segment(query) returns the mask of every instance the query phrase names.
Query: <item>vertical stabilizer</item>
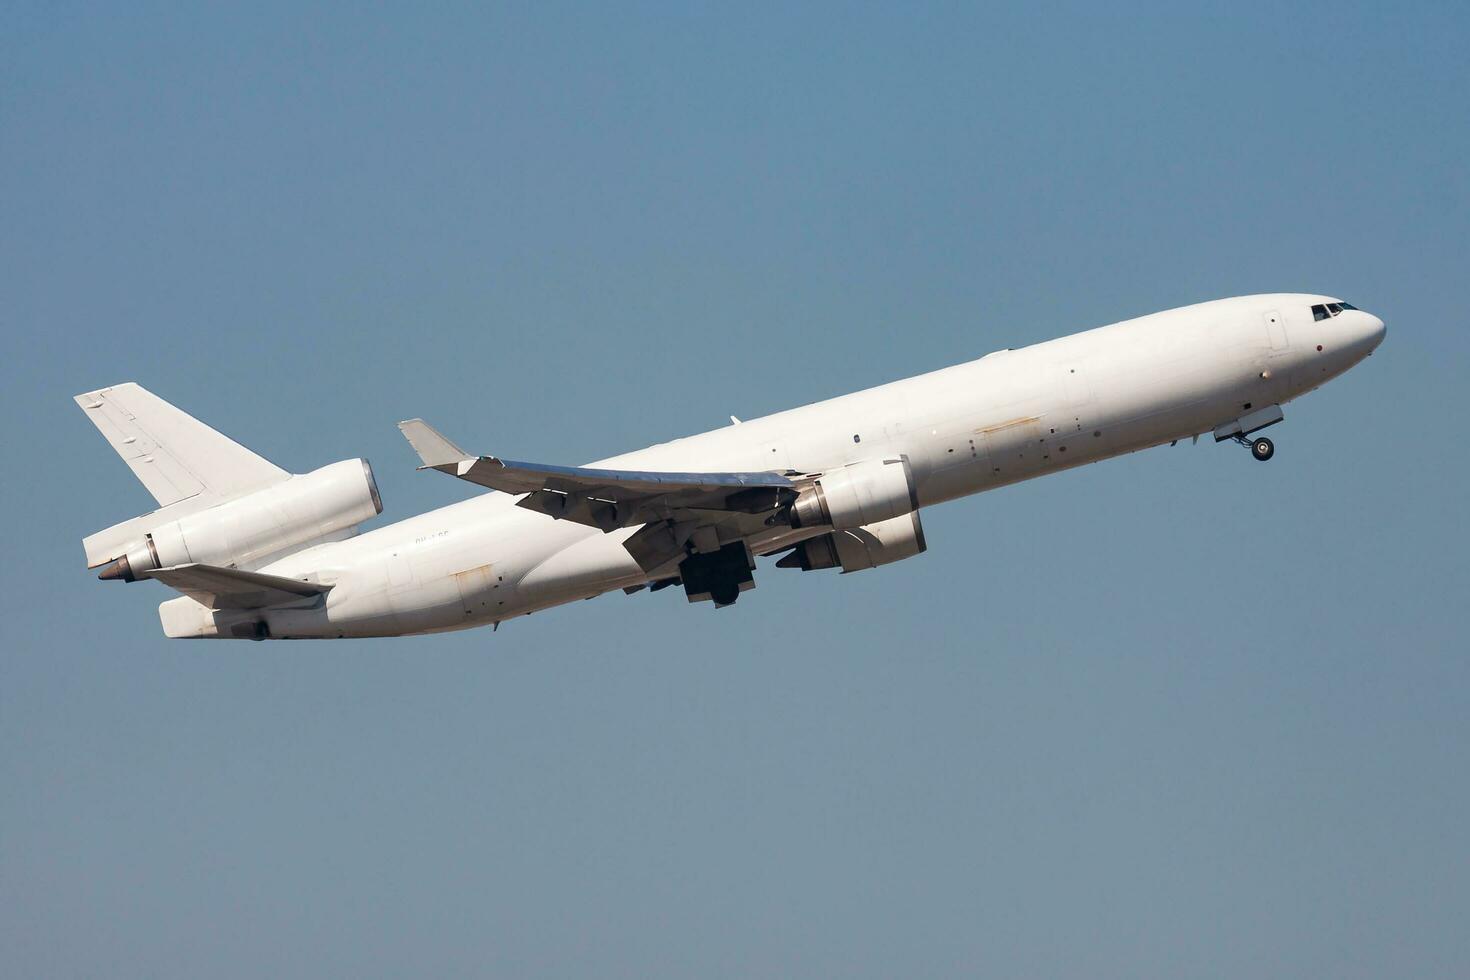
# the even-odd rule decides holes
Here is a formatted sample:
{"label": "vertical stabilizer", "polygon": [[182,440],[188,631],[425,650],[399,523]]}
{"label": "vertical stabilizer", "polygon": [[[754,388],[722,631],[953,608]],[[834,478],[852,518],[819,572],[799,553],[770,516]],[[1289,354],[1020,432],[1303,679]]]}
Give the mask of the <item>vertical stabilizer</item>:
{"label": "vertical stabilizer", "polygon": [[162,508],[198,496],[213,504],[285,480],[289,473],[131,381],[76,396],[75,400]]}

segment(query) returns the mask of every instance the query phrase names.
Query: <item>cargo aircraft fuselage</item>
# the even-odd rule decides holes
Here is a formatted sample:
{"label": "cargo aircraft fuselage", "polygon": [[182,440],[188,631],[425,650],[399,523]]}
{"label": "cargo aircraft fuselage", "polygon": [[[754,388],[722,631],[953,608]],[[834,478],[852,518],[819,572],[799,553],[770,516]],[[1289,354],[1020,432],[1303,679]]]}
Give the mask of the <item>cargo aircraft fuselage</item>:
{"label": "cargo aircraft fuselage", "polygon": [[777,567],[858,571],[916,555],[927,548],[919,513],[935,504],[1145,448],[1200,437],[1242,443],[1262,462],[1275,452],[1260,430],[1283,420],[1282,406],[1347,371],[1377,348],[1386,333],[1381,319],[1325,295],[1273,294],[1226,299],[1153,314],[1019,349],[1000,350],[970,362],[576,467],[525,463],[466,453],[419,419],[399,424],[425,465],[495,491],[361,534],[357,526],[382,510],[370,468],[355,459],[294,477],[132,383],[78,395],[82,407],[163,506],[87,538],[87,563],[111,579],[156,579],[184,593],[159,607],[164,630],[171,637],[314,638],[394,636],[489,625],[609,591],[682,586],[689,598],[727,606],[754,584],[755,558],[782,554]]}

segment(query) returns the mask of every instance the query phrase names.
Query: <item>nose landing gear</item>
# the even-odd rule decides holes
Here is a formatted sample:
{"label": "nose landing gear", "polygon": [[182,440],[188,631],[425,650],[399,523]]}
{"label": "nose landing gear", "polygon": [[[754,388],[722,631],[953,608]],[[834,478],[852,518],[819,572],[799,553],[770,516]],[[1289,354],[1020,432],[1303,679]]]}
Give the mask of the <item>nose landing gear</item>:
{"label": "nose landing gear", "polygon": [[[1251,438],[1254,433],[1283,420],[1284,415],[1279,405],[1272,404],[1254,411],[1239,418],[1216,427],[1214,437],[1217,443],[1230,440],[1249,448],[1254,459],[1264,462],[1274,457],[1274,445],[1269,438],[1259,437]],[[1252,406],[1248,403],[1241,407],[1248,410]]]}
{"label": "nose landing gear", "polygon": [[1237,434],[1232,438],[1239,444],[1249,448],[1254,459],[1264,462],[1270,460],[1274,455],[1274,443],[1269,438],[1259,437],[1252,439],[1242,434]]}

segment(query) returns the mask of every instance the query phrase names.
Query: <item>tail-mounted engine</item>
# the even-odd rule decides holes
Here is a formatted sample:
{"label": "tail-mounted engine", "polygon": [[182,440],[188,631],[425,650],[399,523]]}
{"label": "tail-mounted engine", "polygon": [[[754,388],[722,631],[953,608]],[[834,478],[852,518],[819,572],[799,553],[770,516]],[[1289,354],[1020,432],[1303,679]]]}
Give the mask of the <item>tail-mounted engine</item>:
{"label": "tail-mounted engine", "polygon": [[265,558],[334,538],[383,511],[371,466],[362,458],[335,463],[214,506],[138,532],[132,539],[120,541],[111,554],[116,559],[99,573],[99,578],[132,581],[148,570],[190,563],[249,568],[258,566]]}

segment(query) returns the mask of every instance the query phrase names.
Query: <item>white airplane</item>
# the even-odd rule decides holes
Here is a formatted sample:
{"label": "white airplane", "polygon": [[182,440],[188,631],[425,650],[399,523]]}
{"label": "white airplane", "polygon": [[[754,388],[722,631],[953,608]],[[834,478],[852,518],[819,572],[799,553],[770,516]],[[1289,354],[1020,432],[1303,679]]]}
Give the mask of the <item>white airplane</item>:
{"label": "white airplane", "polygon": [[368,462],[352,459],[293,476],[132,382],[78,395],[77,402],[161,506],[84,539],[87,562],[108,580],[155,579],[184,594],[159,606],[165,635],[191,638],[339,638],[434,633],[491,624],[617,589],[630,593],[681,584],[690,600],[729,605],[752,586],[755,558],[785,552],[777,567],[858,572],[925,552],[920,508],[1015,482],[1206,433],[1247,446],[1257,460],[1270,460],[1275,447],[1257,432],[1283,420],[1282,405],[1340,375],[1374,351],[1385,335],[1384,321],[1330,296],[1277,294],[1224,299],[1129,320],[761,418],[574,468],[468,454],[420,419],[398,423],[423,465],[495,491],[359,535],[359,526],[383,510]]}

